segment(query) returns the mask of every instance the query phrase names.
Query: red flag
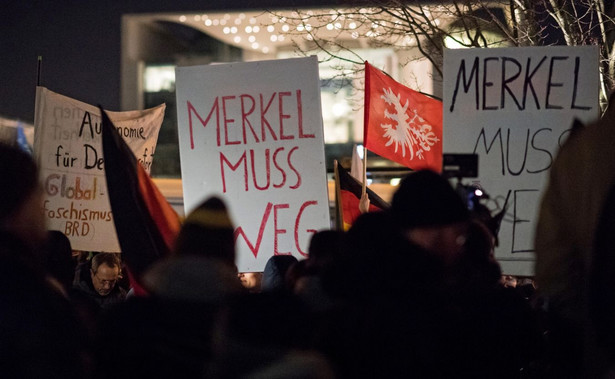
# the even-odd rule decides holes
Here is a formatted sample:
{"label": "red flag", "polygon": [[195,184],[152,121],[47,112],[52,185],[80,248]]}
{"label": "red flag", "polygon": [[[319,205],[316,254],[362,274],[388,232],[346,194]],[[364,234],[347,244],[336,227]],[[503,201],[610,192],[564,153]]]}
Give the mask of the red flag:
{"label": "red flag", "polygon": [[119,135],[105,111],[101,107],[102,125],[102,141],[108,194],[122,256],[129,270],[128,274],[136,295],[146,293],[140,286],[140,277],[147,269],[155,261],[168,255],[181,226],[179,216],[167,201],[135,157],[129,147]]}
{"label": "red flag", "polygon": [[[349,172],[336,161],[335,164],[336,186],[337,226],[338,230],[348,230],[361,213],[359,209],[359,203],[362,192],[362,184],[352,177]],[[370,201],[369,211],[371,212],[383,210],[389,208],[389,204],[367,187],[366,192]]]}
{"label": "red flag", "polygon": [[443,111],[442,102],[404,86],[394,80],[384,73],[365,62],[365,96],[364,119],[364,143],[367,149],[377,154],[414,170],[429,169],[438,172],[442,172],[442,123]]}

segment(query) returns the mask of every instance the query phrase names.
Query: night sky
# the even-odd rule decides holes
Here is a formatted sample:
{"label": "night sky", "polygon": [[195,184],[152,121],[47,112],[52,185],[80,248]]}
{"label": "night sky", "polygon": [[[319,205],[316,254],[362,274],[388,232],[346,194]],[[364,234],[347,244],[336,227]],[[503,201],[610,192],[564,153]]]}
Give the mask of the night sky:
{"label": "night sky", "polygon": [[202,2],[186,0],[138,0],[85,1],[67,0],[27,1],[4,2],[2,6],[3,17],[0,27],[0,117],[16,118],[32,124],[34,118],[35,90],[37,80],[38,56],[42,57],[40,84],[55,92],[95,105],[99,104],[110,110],[120,110],[121,34],[121,14],[225,10],[234,11],[254,9],[255,3],[262,9],[299,7],[308,5],[312,7],[348,3],[343,1],[261,1],[257,2],[213,0]]}

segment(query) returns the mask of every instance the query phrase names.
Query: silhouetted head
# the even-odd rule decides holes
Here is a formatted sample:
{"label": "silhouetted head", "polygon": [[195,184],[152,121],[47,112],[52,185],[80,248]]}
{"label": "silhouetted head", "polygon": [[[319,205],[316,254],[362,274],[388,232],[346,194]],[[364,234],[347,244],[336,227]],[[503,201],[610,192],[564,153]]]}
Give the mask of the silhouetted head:
{"label": "silhouetted head", "polygon": [[262,278],[261,286],[263,291],[285,291],[289,289],[286,283],[286,275],[290,267],[298,262],[297,258],[291,255],[275,255],[270,257],[265,266]]}
{"label": "silhouetted head", "polygon": [[183,224],[175,244],[175,252],[179,255],[194,255],[218,259],[232,266],[235,266],[235,250],[233,234],[234,230],[231,220],[226,207],[223,201],[216,197],[211,197],[202,203],[188,215]]}
{"label": "silhouetted head", "polygon": [[316,271],[320,271],[331,264],[334,260],[339,258],[343,244],[344,232],[336,230],[320,230],[311,237],[308,249],[309,256],[307,264]]}
{"label": "silhouetted head", "polygon": [[46,223],[42,210],[43,198],[43,190],[38,181],[38,169],[36,164],[29,154],[15,147],[0,142],[0,177],[3,183],[0,187],[0,229],[7,231],[15,235],[31,246],[37,247],[44,242],[47,236]]}
{"label": "silhouetted head", "polygon": [[48,235],[45,252],[44,264],[47,272],[57,280],[66,288],[70,288],[74,279],[75,273],[75,263],[72,257],[72,249],[70,241],[66,235],[60,231],[54,230],[49,230]]}
{"label": "silhouetted head", "polygon": [[470,214],[462,199],[450,184],[448,180],[435,172],[428,170],[422,170],[405,176],[393,197],[391,209],[394,218],[403,230],[405,235],[409,240],[436,255],[445,263],[452,263],[462,251],[465,242]]}
{"label": "silhouetted head", "polygon": [[426,293],[433,285],[439,272],[440,264],[435,258],[406,239],[401,229],[389,212],[371,212],[360,215],[345,235],[342,255],[323,276],[323,285],[326,291],[335,297],[358,298],[377,298],[385,296],[401,296],[408,297],[411,292],[421,292]]}

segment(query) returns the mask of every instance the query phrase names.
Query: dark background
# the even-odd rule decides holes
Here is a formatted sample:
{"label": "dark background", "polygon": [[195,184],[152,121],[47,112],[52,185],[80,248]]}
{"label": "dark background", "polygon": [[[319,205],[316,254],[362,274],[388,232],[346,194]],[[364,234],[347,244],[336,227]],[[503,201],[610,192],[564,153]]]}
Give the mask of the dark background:
{"label": "dark background", "polygon": [[42,57],[40,76],[40,84],[55,92],[95,105],[99,104],[110,110],[120,110],[121,34],[121,19],[123,14],[156,13],[176,13],[196,11],[231,11],[284,8],[319,7],[341,7],[365,2],[307,0],[289,1],[237,1],[209,0],[205,1],[173,0],[111,0],[103,1],[81,0],[14,1],[4,1],[1,8],[2,16],[0,26],[0,116],[19,119],[32,124],[34,118],[35,88],[37,84],[38,56]]}

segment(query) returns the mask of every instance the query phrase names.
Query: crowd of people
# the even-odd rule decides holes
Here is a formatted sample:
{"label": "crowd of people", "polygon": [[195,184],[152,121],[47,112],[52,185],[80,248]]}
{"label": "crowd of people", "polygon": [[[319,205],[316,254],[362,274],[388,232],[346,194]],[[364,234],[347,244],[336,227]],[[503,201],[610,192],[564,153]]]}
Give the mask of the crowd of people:
{"label": "crowd of people", "polygon": [[0,145],[0,174],[2,178],[0,212],[0,373],[3,377],[46,378],[350,378],[561,378],[584,371],[580,367],[559,365],[558,352],[578,352],[581,346],[560,346],[552,338],[548,301],[529,282],[531,289],[504,276],[493,254],[496,237],[482,217],[472,213],[445,177],[426,169],[406,175],[395,193],[389,210],[362,214],[348,231],[322,230],[311,236],[308,258],[300,260],[290,255],[271,256],[262,273],[237,273],[232,221],[221,198],[208,198],[185,218],[171,255],[152,264],[140,279],[147,295],[133,295],[125,276],[126,268],[115,253],[92,254],[76,264],[68,241],[62,233],[47,230],[40,208],[42,197],[36,164],[28,154],[7,145]]}

